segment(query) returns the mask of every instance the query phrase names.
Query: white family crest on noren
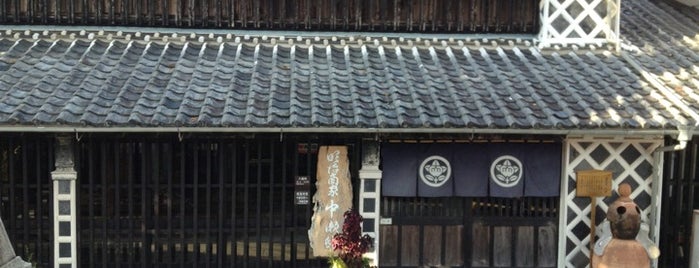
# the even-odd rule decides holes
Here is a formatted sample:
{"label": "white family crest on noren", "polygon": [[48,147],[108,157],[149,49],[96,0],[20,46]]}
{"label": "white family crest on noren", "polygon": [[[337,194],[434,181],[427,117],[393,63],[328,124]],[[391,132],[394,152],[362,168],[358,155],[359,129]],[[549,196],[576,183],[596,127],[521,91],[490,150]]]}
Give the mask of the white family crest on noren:
{"label": "white family crest on noren", "polygon": [[426,184],[433,187],[438,187],[442,185],[448,181],[451,175],[451,167],[449,161],[443,157],[435,155],[427,158],[421,163],[419,170],[419,175],[422,181]]}
{"label": "white family crest on noren", "polygon": [[523,168],[522,164],[519,159],[513,156],[509,155],[504,155],[497,158],[491,165],[490,172],[491,178],[494,182],[502,187],[507,187],[505,188],[513,187],[519,183],[522,177],[523,173]]}

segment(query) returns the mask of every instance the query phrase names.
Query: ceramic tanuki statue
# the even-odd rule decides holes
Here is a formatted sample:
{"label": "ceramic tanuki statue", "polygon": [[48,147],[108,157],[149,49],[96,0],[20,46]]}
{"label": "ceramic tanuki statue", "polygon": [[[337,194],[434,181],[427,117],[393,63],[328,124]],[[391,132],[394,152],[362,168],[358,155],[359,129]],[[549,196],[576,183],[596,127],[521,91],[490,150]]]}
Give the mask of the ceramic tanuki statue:
{"label": "ceramic tanuki statue", "polygon": [[[629,185],[624,183],[619,185],[618,192],[620,197],[609,206],[607,213],[607,222],[603,228],[609,226],[606,230],[611,230],[611,234],[604,235],[596,242],[593,255],[591,261],[591,268],[616,268],[627,267],[639,268],[650,267],[651,263],[651,258],[657,258],[659,254],[658,248],[651,244],[639,242],[637,239],[641,230],[641,211],[630,197],[632,191]],[[640,239],[648,243],[647,229],[642,233],[646,237]]]}

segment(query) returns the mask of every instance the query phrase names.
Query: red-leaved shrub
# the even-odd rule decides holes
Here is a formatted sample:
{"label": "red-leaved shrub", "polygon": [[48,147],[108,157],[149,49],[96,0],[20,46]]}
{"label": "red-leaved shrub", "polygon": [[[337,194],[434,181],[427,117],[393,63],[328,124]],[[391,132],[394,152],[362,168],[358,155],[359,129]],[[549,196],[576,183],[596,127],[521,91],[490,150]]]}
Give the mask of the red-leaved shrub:
{"label": "red-leaved shrub", "polygon": [[361,229],[361,225],[363,218],[355,209],[350,209],[344,213],[344,221],[341,233],[335,234],[332,240],[332,247],[339,255],[338,257],[346,264],[348,268],[358,268],[365,267],[366,265],[363,259],[363,254],[370,250],[373,245],[373,238],[368,235],[362,235]]}

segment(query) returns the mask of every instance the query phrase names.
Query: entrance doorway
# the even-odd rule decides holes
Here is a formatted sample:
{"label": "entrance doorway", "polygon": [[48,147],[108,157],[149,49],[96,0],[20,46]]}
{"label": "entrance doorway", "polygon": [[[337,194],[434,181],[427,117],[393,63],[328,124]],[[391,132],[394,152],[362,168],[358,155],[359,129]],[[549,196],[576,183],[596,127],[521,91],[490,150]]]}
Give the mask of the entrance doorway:
{"label": "entrance doorway", "polygon": [[557,267],[557,231],[559,197],[532,197],[510,198],[480,197],[383,197],[381,205],[381,218],[392,223],[380,226],[380,267]]}

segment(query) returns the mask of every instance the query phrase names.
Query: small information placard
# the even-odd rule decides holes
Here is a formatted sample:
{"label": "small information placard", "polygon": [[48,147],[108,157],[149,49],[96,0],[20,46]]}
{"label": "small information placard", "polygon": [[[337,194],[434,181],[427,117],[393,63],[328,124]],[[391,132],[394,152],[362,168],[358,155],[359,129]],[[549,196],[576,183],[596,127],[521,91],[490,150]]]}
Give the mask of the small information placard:
{"label": "small information placard", "polygon": [[576,172],[577,181],[576,194],[579,197],[587,197],[591,198],[591,203],[590,222],[592,223],[590,226],[590,252],[593,252],[593,245],[594,245],[597,222],[595,218],[597,205],[596,206],[597,197],[606,196],[611,196],[612,180],[612,171],[596,170],[583,170]]}
{"label": "small information placard", "polygon": [[310,202],[310,178],[307,176],[297,176],[295,183],[295,205],[308,205]]}
{"label": "small information placard", "polygon": [[577,176],[577,196],[585,197],[611,196],[612,173],[611,171],[595,170],[585,170],[576,172]]}

